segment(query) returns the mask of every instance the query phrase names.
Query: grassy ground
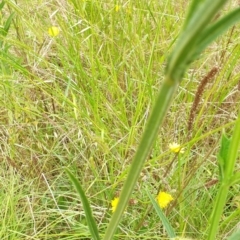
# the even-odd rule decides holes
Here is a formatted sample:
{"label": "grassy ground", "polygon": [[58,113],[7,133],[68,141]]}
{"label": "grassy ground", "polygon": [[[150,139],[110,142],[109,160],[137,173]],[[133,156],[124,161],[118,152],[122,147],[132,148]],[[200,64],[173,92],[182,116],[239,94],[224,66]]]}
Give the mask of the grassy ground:
{"label": "grassy ground", "polygon": [[[148,116],[164,76],[165,61],[178,35],[186,13],[187,1],[162,1],[152,0],[118,1],[49,0],[18,1],[8,0],[2,11],[1,20],[3,24],[11,12],[15,13],[7,38],[1,38],[4,47],[10,48],[1,54],[0,97],[1,124],[0,139],[1,143],[0,198],[0,239],[72,239],[90,239],[81,203],[64,170],[66,166],[78,177],[89,199],[100,230],[103,235],[111,215],[110,202],[120,191],[133,155],[136,150]],[[222,38],[217,40],[191,68],[185,75],[173,104],[159,133],[159,137],[148,160],[117,233],[115,239],[166,239],[166,234],[155,212],[145,213],[150,204],[146,190],[156,195],[158,187],[171,193],[175,200],[165,212],[178,235],[195,239],[204,239],[217,190],[218,169],[216,155],[219,148],[219,139],[223,128],[230,135],[240,105],[239,42],[239,29],[237,25]],[[231,191],[220,225],[219,239],[223,239],[239,227],[239,185],[236,185]],[[206,85],[196,109],[191,129],[188,126],[190,112],[201,80],[216,66],[217,73]],[[185,152],[176,157],[169,151],[168,144],[176,141],[185,147]],[[60,33],[55,37],[48,36],[48,29],[51,25],[59,27]],[[232,1],[221,14],[238,4]],[[175,158],[170,170],[165,176],[170,163]]]}

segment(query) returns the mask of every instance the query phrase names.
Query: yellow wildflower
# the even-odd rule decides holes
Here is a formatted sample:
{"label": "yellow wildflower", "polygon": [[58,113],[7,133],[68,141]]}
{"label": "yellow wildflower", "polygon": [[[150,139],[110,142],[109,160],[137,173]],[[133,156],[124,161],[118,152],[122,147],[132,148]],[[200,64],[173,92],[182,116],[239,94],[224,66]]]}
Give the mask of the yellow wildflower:
{"label": "yellow wildflower", "polygon": [[115,11],[118,12],[119,12],[120,8],[120,6],[118,5],[115,6]]}
{"label": "yellow wildflower", "polygon": [[175,153],[184,153],[184,151],[180,145],[180,144],[173,142],[174,143],[170,143],[169,146],[170,150]]}
{"label": "yellow wildflower", "polygon": [[112,211],[113,212],[115,212],[117,206],[119,201],[119,199],[120,198],[116,197],[111,201]]}
{"label": "yellow wildflower", "polygon": [[167,207],[169,203],[173,200],[173,197],[169,194],[165,192],[159,192],[158,196],[157,197],[157,201],[159,205],[162,209]]}
{"label": "yellow wildflower", "polygon": [[60,30],[59,29],[58,27],[53,26],[48,29],[48,33],[50,37],[57,37],[55,36],[59,35]]}

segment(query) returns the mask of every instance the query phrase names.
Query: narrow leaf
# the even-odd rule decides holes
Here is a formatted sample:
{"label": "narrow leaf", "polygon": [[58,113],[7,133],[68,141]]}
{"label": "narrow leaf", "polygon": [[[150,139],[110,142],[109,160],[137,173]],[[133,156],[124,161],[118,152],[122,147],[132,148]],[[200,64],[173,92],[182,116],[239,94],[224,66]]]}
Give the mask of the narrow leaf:
{"label": "narrow leaf", "polygon": [[15,14],[13,12],[8,18],[4,25],[4,36],[6,36],[8,32],[13,18]]}
{"label": "narrow leaf", "polygon": [[93,217],[90,205],[86,196],[79,182],[73,174],[67,169],[66,170],[66,171],[71,181],[75,187],[81,199],[86,217],[86,218],[90,232],[94,240],[100,240],[100,239],[96,223]]}
{"label": "narrow leaf", "polygon": [[1,11],[4,6],[5,4],[5,1],[2,1],[0,4],[0,9]]}
{"label": "narrow leaf", "polygon": [[236,121],[235,127],[234,128],[233,133],[229,147],[228,155],[227,159],[227,163],[225,172],[226,176],[230,177],[233,175],[234,169],[236,162],[240,145],[240,113],[239,111],[238,118]]}
{"label": "narrow leaf", "polygon": [[167,218],[164,214],[161,209],[157,203],[148,191],[147,192],[147,193],[153,205],[153,206],[155,209],[166,230],[169,237],[169,238],[173,238],[177,236],[176,235],[173,228],[172,227]]}
{"label": "narrow leaf", "polygon": [[235,24],[240,21],[240,8],[236,8],[238,9],[234,10],[213,24],[209,26],[202,32],[200,37],[198,41],[197,47],[195,53],[194,53],[192,61],[197,58],[198,58],[201,53],[207,46],[228,30]]}
{"label": "narrow leaf", "polygon": [[204,4],[202,3],[206,0],[193,0],[189,8],[189,10],[187,16],[185,20],[183,29],[185,29],[191,20],[193,16],[196,12],[201,4]]}
{"label": "narrow leaf", "polygon": [[218,231],[220,218],[221,218],[223,210],[227,197],[231,181],[230,181],[233,175],[237,157],[238,155],[238,150],[240,146],[240,111],[238,117],[239,118],[237,118],[231,139],[228,151],[227,152],[227,157],[224,162],[225,166],[224,167],[224,171],[225,177],[222,182],[218,191],[214,205],[214,208],[211,215],[210,221],[210,225],[208,237],[207,239],[210,240],[214,240],[216,239],[216,235]]}
{"label": "narrow leaf", "polygon": [[194,53],[198,52],[198,45],[201,35],[205,30],[207,26],[212,19],[215,15],[223,6],[228,0],[214,0],[216,1],[209,0],[205,0],[204,3],[196,8],[197,10],[191,17],[191,19],[185,27],[185,28],[180,35],[178,40],[172,53],[169,58],[166,68],[166,76],[173,81],[179,82],[180,79],[182,79],[184,73],[193,59]]}
{"label": "narrow leaf", "polygon": [[218,161],[219,170],[220,174],[220,180],[223,180],[225,175],[225,171],[227,163],[228,154],[230,142],[230,138],[229,140],[224,132],[222,135],[221,142],[221,144],[219,152],[217,157]]}

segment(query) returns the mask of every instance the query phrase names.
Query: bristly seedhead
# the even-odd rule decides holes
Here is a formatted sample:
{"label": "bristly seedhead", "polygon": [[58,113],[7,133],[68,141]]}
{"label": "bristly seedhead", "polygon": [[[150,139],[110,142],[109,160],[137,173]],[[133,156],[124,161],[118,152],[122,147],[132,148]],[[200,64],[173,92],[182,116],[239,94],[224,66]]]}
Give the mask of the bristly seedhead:
{"label": "bristly seedhead", "polygon": [[216,75],[219,70],[217,67],[213,67],[208,73],[201,81],[196,92],[194,101],[192,105],[188,121],[188,134],[190,137],[190,133],[192,129],[192,127],[194,120],[197,108],[199,104],[200,100],[201,97],[208,82]]}

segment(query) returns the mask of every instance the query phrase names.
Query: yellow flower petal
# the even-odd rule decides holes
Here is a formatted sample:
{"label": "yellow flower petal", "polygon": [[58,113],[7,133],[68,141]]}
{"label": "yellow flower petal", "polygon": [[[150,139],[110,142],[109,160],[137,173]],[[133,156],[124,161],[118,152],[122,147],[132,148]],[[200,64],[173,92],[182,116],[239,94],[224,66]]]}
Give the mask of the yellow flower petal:
{"label": "yellow flower petal", "polygon": [[173,199],[173,197],[169,194],[165,192],[159,192],[158,196],[157,197],[157,201],[159,205],[162,209],[167,207],[169,204]]}
{"label": "yellow flower petal", "polygon": [[57,37],[55,36],[59,35],[60,30],[59,29],[58,27],[53,26],[49,28],[48,31],[49,36],[53,37]]}
{"label": "yellow flower petal", "polygon": [[119,200],[118,196],[117,198],[115,198],[111,201],[112,211],[113,212],[115,212],[117,206],[119,201]]}
{"label": "yellow flower petal", "polygon": [[120,6],[118,5],[115,6],[115,11],[118,12],[119,12],[120,8]]}
{"label": "yellow flower petal", "polygon": [[181,147],[180,144],[174,142],[169,144],[169,148],[172,152],[177,153],[184,153],[184,151]]}

